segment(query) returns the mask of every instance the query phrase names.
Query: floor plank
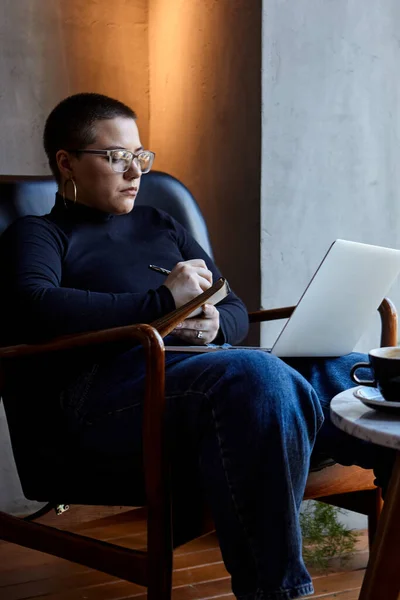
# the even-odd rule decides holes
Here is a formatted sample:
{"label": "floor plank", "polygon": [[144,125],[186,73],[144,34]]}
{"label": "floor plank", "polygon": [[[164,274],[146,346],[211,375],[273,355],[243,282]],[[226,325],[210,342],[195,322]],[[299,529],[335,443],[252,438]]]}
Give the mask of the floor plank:
{"label": "floor plank", "polygon": [[[64,560],[4,542],[0,542],[0,599],[6,600],[146,600],[146,590],[142,587]],[[173,600],[233,600],[229,578],[223,563],[216,536],[212,533],[192,541],[176,550],[174,555]],[[120,511],[106,510],[96,513],[94,509],[83,514],[58,519],[53,515],[42,516],[41,522],[133,548],[142,547],[146,544],[145,512],[138,510],[131,510],[121,507]],[[327,570],[323,572],[310,568],[316,594],[309,597],[318,600],[357,600],[368,557],[368,542],[366,532],[362,532],[357,543],[356,551],[347,564],[342,565],[338,559],[332,559]]]}

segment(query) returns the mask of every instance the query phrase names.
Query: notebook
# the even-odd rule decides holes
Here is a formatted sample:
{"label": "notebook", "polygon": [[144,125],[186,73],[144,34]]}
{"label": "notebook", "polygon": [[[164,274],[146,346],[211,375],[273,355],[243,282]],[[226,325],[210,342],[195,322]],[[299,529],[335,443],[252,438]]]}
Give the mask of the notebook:
{"label": "notebook", "polygon": [[[301,297],[294,311],[282,329],[272,348],[260,348],[279,357],[320,357],[341,356],[352,351],[371,320],[380,304],[400,272],[400,250],[339,239],[331,245]],[[167,346],[166,351],[204,352],[225,349],[224,346]],[[243,347],[229,346],[232,350]]]}

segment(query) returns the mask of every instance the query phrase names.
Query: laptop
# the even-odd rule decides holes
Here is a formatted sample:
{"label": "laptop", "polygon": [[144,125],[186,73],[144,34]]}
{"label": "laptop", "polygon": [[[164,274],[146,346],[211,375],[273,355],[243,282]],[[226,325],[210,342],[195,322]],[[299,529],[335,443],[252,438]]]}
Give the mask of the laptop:
{"label": "laptop", "polygon": [[318,357],[341,356],[351,352],[364,332],[380,304],[400,272],[400,250],[338,239],[332,244],[304,292],[294,311],[280,333],[271,350],[278,357]]}
{"label": "laptop", "polygon": [[[305,290],[292,314],[281,331],[272,348],[258,348],[280,357],[320,357],[341,356],[352,352],[388,291],[400,272],[400,250],[338,239],[330,247]],[[206,352],[228,348],[212,345],[205,346],[166,346],[166,351],[195,352]],[[242,349],[247,347],[230,345],[229,349]]]}

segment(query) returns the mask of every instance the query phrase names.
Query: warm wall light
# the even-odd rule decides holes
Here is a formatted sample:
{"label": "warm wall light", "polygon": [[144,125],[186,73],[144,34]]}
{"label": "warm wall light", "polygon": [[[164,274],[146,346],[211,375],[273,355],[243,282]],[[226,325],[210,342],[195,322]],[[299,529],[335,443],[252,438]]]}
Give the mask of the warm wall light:
{"label": "warm wall light", "polygon": [[[205,214],[219,265],[233,282],[234,287],[250,306],[259,307],[259,239],[261,112],[261,3],[245,0],[149,0],[150,125],[150,146],[157,154],[156,167],[177,176],[191,189]],[[246,240],[245,249],[237,240]]]}

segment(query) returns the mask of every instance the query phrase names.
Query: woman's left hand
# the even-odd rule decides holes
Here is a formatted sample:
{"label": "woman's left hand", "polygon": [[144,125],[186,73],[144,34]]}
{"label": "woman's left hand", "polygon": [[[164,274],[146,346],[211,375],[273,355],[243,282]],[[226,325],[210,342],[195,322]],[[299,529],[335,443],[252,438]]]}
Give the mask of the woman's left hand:
{"label": "woman's left hand", "polygon": [[205,304],[201,315],[193,318],[187,319],[178,325],[171,333],[191,345],[204,345],[212,342],[217,336],[219,328],[219,312],[216,307],[210,304]]}

